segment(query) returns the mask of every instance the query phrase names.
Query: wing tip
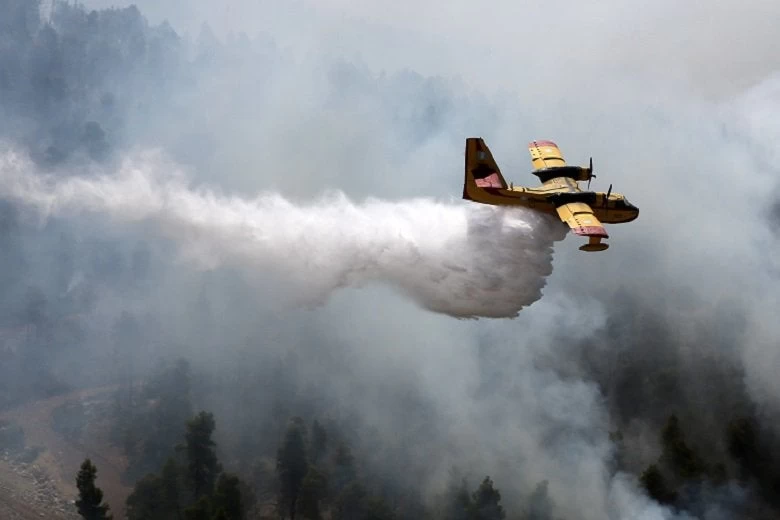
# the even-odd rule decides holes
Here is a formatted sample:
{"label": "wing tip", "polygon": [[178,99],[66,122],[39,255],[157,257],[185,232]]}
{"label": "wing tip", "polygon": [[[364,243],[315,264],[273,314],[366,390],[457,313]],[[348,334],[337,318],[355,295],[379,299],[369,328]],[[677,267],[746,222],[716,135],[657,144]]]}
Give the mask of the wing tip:
{"label": "wing tip", "polygon": [[528,146],[530,147],[534,147],[551,146],[557,148],[558,148],[557,144],[554,142],[550,140],[542,139],[544,140],[536,140],[529,142]]}
{"label": "wing tip", "polygon": [[594,237],[609,238],[609,236],[603,226],[578,226],[571,229],[576,234],[582,236]]}

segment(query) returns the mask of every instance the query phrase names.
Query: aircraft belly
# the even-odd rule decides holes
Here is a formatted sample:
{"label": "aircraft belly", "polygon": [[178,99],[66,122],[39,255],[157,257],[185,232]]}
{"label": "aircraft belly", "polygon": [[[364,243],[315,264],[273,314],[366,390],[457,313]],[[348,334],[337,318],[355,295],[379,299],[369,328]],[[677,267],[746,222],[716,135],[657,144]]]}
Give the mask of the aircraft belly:
{"label": "aircraft belly", "polygon": [[472,201],[491,205],[506,206],[519,206],[549,213],[553,213],[555,210],[554,206],[546,201],[528,195],[521,191],[500,189],[493,189],[477,188],[479,189],[469,190],[468,195]]}
{"label": "aircraft belly", "polygon": [[625,223],[630,222],[636,219],[638,215],[627,212],[601,209],[602,210],[594,209],[594,215],[603,223],[612,224]]}

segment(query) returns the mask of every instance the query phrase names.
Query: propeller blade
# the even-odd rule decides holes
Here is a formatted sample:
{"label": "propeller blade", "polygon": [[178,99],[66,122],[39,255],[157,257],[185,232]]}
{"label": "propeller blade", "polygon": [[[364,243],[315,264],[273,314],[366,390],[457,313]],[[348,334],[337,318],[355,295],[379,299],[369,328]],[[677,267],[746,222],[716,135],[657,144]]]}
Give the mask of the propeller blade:
{"label": "propeller blade", "polygon": [[589,173],[587,189],[590,190],[590,186],[592,178],[596,176],[593,175],[593,161],[592,157],[590,157],[589,164]]}
{"label": "propeller blade", "polygon": [[611,193],[612,188],[612,184],[610,184],[608,191],[604,199],[604,204],[603,202],[604,207],[606,207],[608,202],[609,196]]}

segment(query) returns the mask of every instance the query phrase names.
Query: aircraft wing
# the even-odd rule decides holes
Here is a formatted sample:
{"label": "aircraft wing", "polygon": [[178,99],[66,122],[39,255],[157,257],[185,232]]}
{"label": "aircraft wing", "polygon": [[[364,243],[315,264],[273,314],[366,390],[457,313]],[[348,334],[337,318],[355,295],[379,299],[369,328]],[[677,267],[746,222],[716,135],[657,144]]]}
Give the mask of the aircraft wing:
{"label": "aircraft wing", "polygon": [[561,220],[567,223],[573,232],[578,235],[591,237],[608,238],[609,236],[589,205],[581,202],[572,202],[560,206],[556,208],[558,214]]}
{"label": "aircraft wing", "polygon": [[554,142],[547,140],[532,141],[528,145],[528,149],[531,156],[532,163],[534,170],[566,166],[566,163],[559,148]]}

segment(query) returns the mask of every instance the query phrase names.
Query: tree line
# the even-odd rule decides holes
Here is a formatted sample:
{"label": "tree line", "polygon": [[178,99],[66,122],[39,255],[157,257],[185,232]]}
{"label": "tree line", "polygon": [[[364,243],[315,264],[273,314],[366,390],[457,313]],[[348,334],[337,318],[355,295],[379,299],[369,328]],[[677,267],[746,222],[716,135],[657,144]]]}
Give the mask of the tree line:
{"label": "tree line", "polygon": [[[364,477],[348,443],[331,433],[316,419],[309,424],[300,417],[291,418],[277,446],[272,472],[258,480],[244,479],[222,468],[213,436],[217,424],[212,413],[202,411],[185,422],[183,438],[173,446],[164,464],[138,480],[125,504],[128,520],[235,520],[275,518],[294,520],[321,520],[331,518],[350,520],[394,520],[413,517],[403,496],[387,494]],[[780,505],[780,465],[765,443],[761,426],[754,419],[740,418],[728,422],[723,438],[730,458],[720,462],[706,461],[686,437],[680,418],[672,414],[659,434],[662,454],[639,475],[639,482],[649,496],[661,504],[694,514],[720,487],[733,480],[748,488],[752,486],[762,499],[743,505],[756,518],[770,518]],[[486,475],[475,489],[470,489],[468,481],[453,470],[448,488],[417,518],[460,520],[553,520],[554,503],[548,495],[548,482],[540,481],[528,499],[524,510],[508,514],[501,502],[501,493],[491,478]],[[76,477],[79,495],[76,505],[81,517],[98,520],[111,518],[109,507],[102,501],[103,493],[95,484],[97,467],[87,458]],[[620,449],[620,438],[614,439]]]}
{"label": "tree line", "polygon": [[[276,451],[273,479],[263,489],[271,491],[270,500],[260,501],[251,485],[237,475],[224,471],[216,452],[216,444],[213,438],[216,424],[212,413],[202,411],[186,422],[184,438],[172,448],[172,453],[157,471],[146,475],[137,481],[125,504],[127,519],[132,520],[237,520],[275,518],[294,520],[322,520],[328,518],[351,520],[393,520],[405,518],[403,500],[389,500],[364,482],[349,445],[342,441],[334,441],[319,421],[313,419],[310,428],[300,416],[291,418]],[[425,513],[424,517],[460,520],[504,520],[508,516],[501,503],[501,494],[490,477],[486,476],[474,491],[469,491],[467,479],[463,478],[449,486],[435,509]],[[82,517],[91,520],[104,520],[112,518],[110,508],[103,500],[103,491],[96,485],[97,469],[90,459],[85,459],[77,475],[78,499],[75,506]],[[537,487],[526,515],[511,517],[532,520],[552,520],[552,507],[543,482]]]}

